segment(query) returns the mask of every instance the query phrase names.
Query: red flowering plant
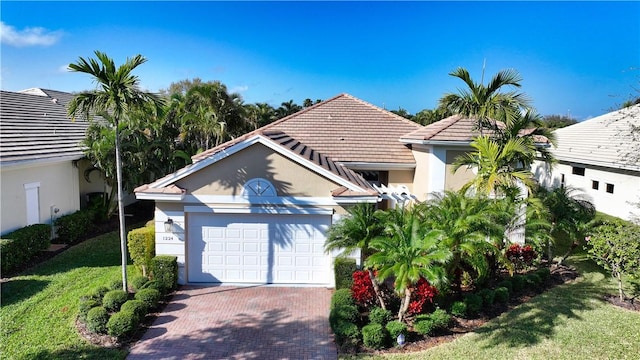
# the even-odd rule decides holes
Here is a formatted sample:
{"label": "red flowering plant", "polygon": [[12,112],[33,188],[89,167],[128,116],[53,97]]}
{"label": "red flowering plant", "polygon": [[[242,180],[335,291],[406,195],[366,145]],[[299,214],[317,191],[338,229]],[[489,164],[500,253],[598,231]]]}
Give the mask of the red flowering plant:
{"label": "red flowering plant", "polygon": [[438,293],[437,289],[433,286],[430,285],[428,281],[421,277],[413,287],[411,298],[407,311],[407,313],[411,315],[423,313],[426,306],[432,304],[434,298]]}
{"label": "red flowering plant", "polygon": [[359,270],[354,272],[352,276],[353,280],[353,284],[351,288],[352,296],[356,303],[357,304],[362,307],[369,307],[375,303],[375,292],[368,271],[364,270]]}
{"label": "red flowering plant", "polygon": [[534,260],[537,256],[536,252],[531,245],[520,246],[522,245],[515,243],[510,245],[505,254],[508,259],[509,259],[516,269],[524,269],[532,265]]}

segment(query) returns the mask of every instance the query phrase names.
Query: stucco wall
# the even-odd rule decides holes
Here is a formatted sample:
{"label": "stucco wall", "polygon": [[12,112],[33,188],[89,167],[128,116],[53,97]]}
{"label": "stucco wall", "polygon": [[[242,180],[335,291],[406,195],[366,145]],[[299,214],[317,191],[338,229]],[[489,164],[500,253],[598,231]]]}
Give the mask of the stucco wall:
{"label": "stucco wall", "polygon": [[467,183],[473,179],[475,175],[471,169],[467,169],[467,167],[462,167],[454,172],[454,163],[457,157],[464,155],[467,152],[464,150],[447,150],[446,157],[445,190],[451,190],[456,191],[460,189]]}
{"label": "stucco wall", "polygon": [[413,185],[412,192],[420,201],[425,201],[428,197],[431,185],[430,182],[430,166],[429,162],[430,158],[430,151],[429,147],[422,145],[414,144],[412,148],[412,152],[416,162],[416,167],[414,171]]}
{"label": "stucco wall", "polygon": [[1,214],[1,233],[3,234],[27,225],[27,210],[25,184],[39,183],[39,213],[40,223],[51,223],[51,207],[54,206],[60,209],[56,217],[77,211],[80,205],[78,168],[74,167],[71,161],[35,166],[30,166],[3,168],[0,175],[1,179]]}
{"label": "stucco wall", "polygon": [[[578,189],[594,203],[598,211],[628,220],[635,216],[640,218],[640,208],[632,203],[640,203],[640,173],[602,168],[579,164],[575,164],[575,166],[584,168],[584,175],[573,174],[573,165],[566,163],[559,163],[554,167],[552,172],[548,172],[548,167],[538,161],[532,168],[533,173],[541,184],[549,189],[560,186],[563,173],[565,179],[564,184]],[[613,193],[607,193],[607,184],[613,184]],[[593,189],[593,181],[598,181],[598,189]]]}
{"label": "stucco wall", "polygon": [[81,196],[81,206],[85,206],[86,199],[84,195],[97,192],[101,193],[110,191],[110,187],[106,186],[102,172],[98,171],[92,171],[88,173],[88,182],[85,176],[85,171],[93,166],[92,165],[91,162],[85,159],[82,159],[77,162],[79,177],[79,192]]}
{"label": "stucco wall", "polygon": [[392,170],[388,171],[388,185],[393,186],[397,186],[404,185],[411,191],[413,191],[413,186],[414,170],[412,169],[410,170]]}

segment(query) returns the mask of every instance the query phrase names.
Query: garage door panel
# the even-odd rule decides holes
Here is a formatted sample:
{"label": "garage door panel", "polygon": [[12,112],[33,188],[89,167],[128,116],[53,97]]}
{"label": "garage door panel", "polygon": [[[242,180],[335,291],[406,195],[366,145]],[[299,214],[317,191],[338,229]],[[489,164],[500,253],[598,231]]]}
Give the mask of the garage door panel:
{"label": "garage door panel", "polygon": [[324,234],[328,228],[331,217],[324,215],[283,215],[261,214],[196,214],[189,214],[188,242],[189,260],[187,268],[189,282],[288,283],[328,284],[330,258],[324,253]]}

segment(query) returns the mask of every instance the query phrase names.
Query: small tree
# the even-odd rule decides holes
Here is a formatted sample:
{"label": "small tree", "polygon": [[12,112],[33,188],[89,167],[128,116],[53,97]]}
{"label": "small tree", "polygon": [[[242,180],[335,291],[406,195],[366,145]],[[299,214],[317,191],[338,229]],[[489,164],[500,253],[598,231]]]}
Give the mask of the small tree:
{"label": "small tree", "polygon": [[632,275],[640,272],[640,226],[625,222],[620,221],[618,222],[606,222],[594,229],[593,235],[586,238],[588,245],[586,249],[590,257],[600,265],[611,272],[612,277],[617,280],[620,300],[624,301],[625,297],[623,289],[623,275]]}

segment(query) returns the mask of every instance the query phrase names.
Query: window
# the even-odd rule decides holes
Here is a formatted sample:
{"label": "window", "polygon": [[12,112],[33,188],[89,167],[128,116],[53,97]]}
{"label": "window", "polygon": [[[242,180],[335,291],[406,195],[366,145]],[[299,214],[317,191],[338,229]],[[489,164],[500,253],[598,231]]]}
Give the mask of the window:
{"label": "window", "polygon": [[585,168],[583,167],[572,167],[572,174],[582,176],[586,175],[585,174]]}
{"label": "window", "polygon": [[592,180],[592,189],[597,190],[599,189],[599,181]]}
{"label": "window", "polygon": [[613,194],[614,192],[614,184],[611,184],[607,183],[606,186],[606,192],[609,193]]}

